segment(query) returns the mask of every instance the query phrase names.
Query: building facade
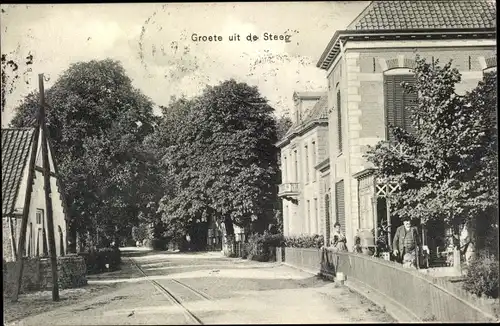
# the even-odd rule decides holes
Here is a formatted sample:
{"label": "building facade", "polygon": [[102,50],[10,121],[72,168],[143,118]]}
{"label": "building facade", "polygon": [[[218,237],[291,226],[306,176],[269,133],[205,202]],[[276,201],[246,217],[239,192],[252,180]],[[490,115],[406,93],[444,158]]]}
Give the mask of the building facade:
{"label": "building facade", "polygon": [[[25,256],[47,256],[49,251],[47,223],[43,170],[42,165],[41,134],[38,138],[38,143],[34,143],[35,128],[24,128],[20,129],[1,129],[2,147],[2,213],[3,235],[3,257],[6,262],[16,260],[21,231],[21,222],[24,211],[28,210]],[[56,252],[57,256],[64,255],[67,248],[66,243],[66,212],[52,158],[50,146],[49,147],[50,182]],[[33,153],[32,148],[36,145],[35,160],[31,180],[30,180],[30,163]],[[27,191],[27,185],[31,181],[33,185],[31,193]],[[26,206],[26,196],[30,197],[29,206]]]}
{"label": "building facade", "polygon": [[325,208],[322,199],[324,195],[324,187],[321,186],[323,182],[321,175],[315,167],[328,157],[327,101],[326,93],[316,92],[294,92],[294,99],[295,104],[292,113],[292,126],[281,141],[277,144],[281,152],[282,183],[279,187],[279,195],[282,199],[284,235],[317,234],[324,234],[325,216]]}
{"label": "building facade", "polygon": [[362,157],[369,147],[389,138],[388,124],[411,128],[405,109],[414,98],[403,91],[402,82],[414,83],[413,69],[417,55],[434,64],[438,62],[445,65],[450,59],[462,75],[462,81],[455,90],[459,95],[475,87],[482,78],[485,70],[496,68],[495,2],[485,1],[373,1],[344,31],[337,31],[324,51],[317,66],[327,71],[328,89],[329,162],[322,167],[329,175],[332,220],[340,222],[347,236],[349,249],[351,249],[354,238],[360,231],[373,229],[375,222],[375,210],[380,211],[380,203],[375,200],[375,181],[373,177],[373,166]]}
{"label": "building facade", "polygon": [[[394,125],[408,129],[412,129],[406,108],[415,100],[415,96],[404,92],[402,82],[415,83],[413,72],[417,55],[426,59],[427,63],[444,65],[452,59],[452,66],[460,71],[463,80],[456,87],[456,94],[463,94],[477,86],[485,71],[496,69],[496,3],[488,0],[467,1],[372,1],[346,29],[335,33],[317,63],[317,67],[326,71],[328,82],[326,97],[316,96],[325,100],[323,111],[326,115],[316,127],[307,129],[301,119],[304,115],[297,102],[292,116],[294,124],[284,138],[277,145],[281,148],[283,181],[278,192],[283,199],[284,235],[319,232],[328,241],[335,222],[339,222],[347,238],[348,249],[352,250],[355,237],[364,231],[371,231],[379,220],[386,217],[385,200],[377,197],[373,166],[363,157],[369,146],[375,146],[379,141],[391,139],[388,126]],[[314,198],[318,201],[319,217],[318,226],[310,226],[309,204]],[[311,154],[306,156],[314,139],[318,148],[314,162],[310,162]],[[312,166],[315,170],[315,183],[307,173]],[[393,233],[396,228],[398,221],[393,221]]]}

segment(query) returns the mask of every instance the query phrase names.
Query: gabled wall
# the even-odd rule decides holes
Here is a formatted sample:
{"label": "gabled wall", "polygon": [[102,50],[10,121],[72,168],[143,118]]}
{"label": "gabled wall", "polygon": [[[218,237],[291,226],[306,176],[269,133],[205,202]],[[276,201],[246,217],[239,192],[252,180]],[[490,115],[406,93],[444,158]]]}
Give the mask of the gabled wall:
{"label": "gabled wall", "polygon": [[[38,237],[39,254],[43,253],[42,241],[43,227],[47,228],[47,211],[45,202],[44,179],[42,169],[41,133],[37,145],[37,149],[32,195],[30,203],[29,214],[27,225],[26,246],[26,251],[29,256],[37,255],[37,239]],[[48,149],[49,163],[51,174],[50,180],[55,242],[56,246],[56,254],[59,256],[66,251],[66,223],[64,210],[60,190],[58,186],[51,152],[49,147]],[[28,180],[29,162],[31,158],[31,149],[30,154],[27,160],[15,205],[15,211],[22,215],[26,193],[26,189]],[[15,238],[17,247],[19,245],[21,219],[19,216],[16,220],[17,225]],[[41,224],[38,224],[36,219],[37,209],[43,210],[43,220]],[[48,232],[46,231],[44,236],[48,237]]]}

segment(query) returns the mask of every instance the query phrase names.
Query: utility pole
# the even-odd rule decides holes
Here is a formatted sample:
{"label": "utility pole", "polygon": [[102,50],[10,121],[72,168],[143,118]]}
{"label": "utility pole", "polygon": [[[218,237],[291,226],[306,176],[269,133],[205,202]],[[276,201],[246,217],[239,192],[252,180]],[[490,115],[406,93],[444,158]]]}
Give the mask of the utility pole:
{"label": "utility pole", "polygon": [[36,160],[36,156],[38,148],[38,143],[40,131],[40,116],[35,118],[35,124],[34,133],[32,139],[32,145],[31,149],[28,173],[28,179],[26,189],[24,206],[23,207],[23,214],[21,222],[21,228],[19,237],[19,241],[16,269],[16,280],[17,282],[12,299],[13,302],[17,302],[21,287],[25,252],[27,225],[28,218],[29,218],[31,198],[33,189],[34,177]]}
{"label": "utility pole", "polygon": [[41,137],[43,172],[44,180],[45,200],[47,215],[48,238],[49,244],[49,252],[51,263],[53,288],[52,289],[52,295],[53,301],[59,301],[58,275],[57,270],[57,260],[54,230],[53,215],[53,210],[51,197],[50,170],[50,166],[48,153],[47,136],[47,131],[45,115],[44,77],[43,74],[39,74],[40,104],[40,113]]}

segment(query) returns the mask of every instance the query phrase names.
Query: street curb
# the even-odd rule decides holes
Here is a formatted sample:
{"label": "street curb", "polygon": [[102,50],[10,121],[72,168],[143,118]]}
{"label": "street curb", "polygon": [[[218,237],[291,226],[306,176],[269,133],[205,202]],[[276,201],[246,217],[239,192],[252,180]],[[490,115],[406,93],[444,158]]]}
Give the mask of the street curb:
{"label": "street curb", "polygon": [[[419,323],[423,322],[413,314],[402,307],[390,298],[372,289],[368,286],[351,279],[344,282],[344,286],[348,287],[351,290],[361,295],[374,304],[383,310],[394,319],[395,319],[397,323]],[[316,276],[323,274],[320,272],[314,272],[311,270],[300,268],[283,262],[281,265],[305,272]],[[326,275],[328,280],[332,282],[335,282],[333,277]],[[385,303],[383,305],[379,302]]]}
{"label": "street curb", "polygon": [[313,275],[318,276],[320,275],[320,272],[315,272],[311,270],[307,269],[300,268],[289,264],[284,262],[282,262],[281,265],[285,266],[298,270],[308,273]]}
{"label": "street curb", "polygon": [[344,284],[350,289],[366,298],[368,300],[376,305],[388,314],[399,323],[423,323],[420,319],[412,313],[392,299],[385,295],[375,290],[369,286],[358,281],[351,279],[348,281],[346,280]]}

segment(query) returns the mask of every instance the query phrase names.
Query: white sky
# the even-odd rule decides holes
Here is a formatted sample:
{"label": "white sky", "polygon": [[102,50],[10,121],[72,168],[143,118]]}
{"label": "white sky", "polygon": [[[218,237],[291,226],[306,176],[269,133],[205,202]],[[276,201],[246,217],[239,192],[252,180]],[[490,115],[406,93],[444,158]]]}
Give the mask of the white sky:
{"label": "white sky", "polygon": [[[326,90],[325,72],[316,67],[317,61],[336,30],[343,29],[366,7],[369,1],[336,1],[332,2],[228,3],[140,3],[118,4],[1,5],[1,54],[7,54],[20,64],[19,70],[21,76],[15,84],[13,93],[7,95],[6,109],[2,114],[2,128],[8,124],[12,116],[13,110],[28,93],[38,88],[38,74],[43,73],[50,79],[45,85],[46,90],[72,62],[111,58],[120,60],[135,85],[158,105],[168,105],[171,96],[184,94],[190,96],[200,94],[206,84],[214,85],[226,79],[231,78],[257,86],[279,115],[287,111],[293,105],[292,98],[293,91]],[[291,35],[291,42],[261,40],[249,43],[245,39],[249,32],[261,36],[265,32]],[[221,35],[225,41],[217,42],[195,43],[190,39],[193,32],[202,35]],[[31,72],[26,72],[25,58],[31,52],[34,58]],[[228,42],[228,36],[239,32],[241,42]]]}

